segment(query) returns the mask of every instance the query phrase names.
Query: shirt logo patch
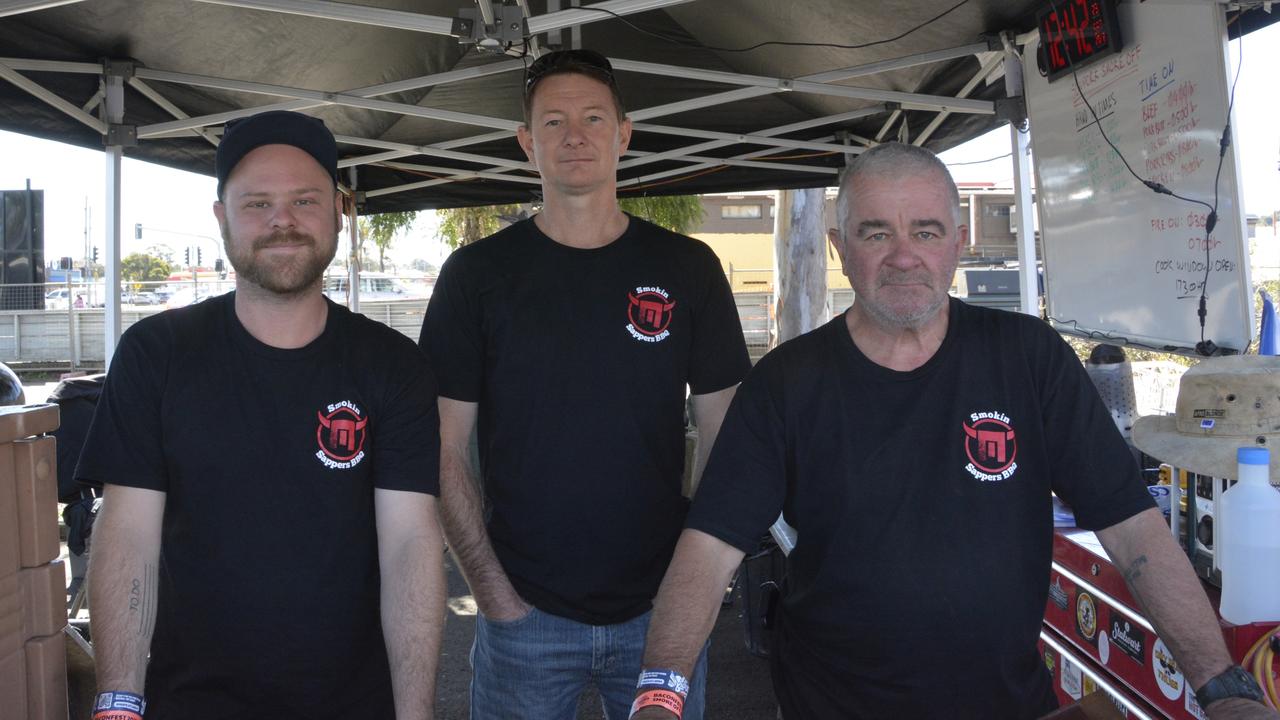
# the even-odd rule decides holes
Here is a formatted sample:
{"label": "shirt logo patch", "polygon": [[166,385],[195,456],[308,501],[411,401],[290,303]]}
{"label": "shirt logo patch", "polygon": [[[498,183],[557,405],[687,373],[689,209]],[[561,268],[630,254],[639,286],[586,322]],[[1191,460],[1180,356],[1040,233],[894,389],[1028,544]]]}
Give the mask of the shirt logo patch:
{"label": "shirt logo patch", "polygon": [[965,468],[975,479],[985,482],[992,482],[1006,480],[1013,476],[1017,470],[1016,458],[1017,450],[1016,434],[1010,423],[1009,417],[997,411],[970,413],[970,422],[961,421],[965,435],[966,453],[970,461]]}
{"label": "shirt logo patch", "polygon": [[368,419],[356,404],[350,401],[344,400],[330,405],[323,410],[317,411],[318,422],[316,436],[319,449],[315,454],[316,458],[329,469],[349,469],[359,464],[365,457],[363,446],[366,440]]}
{"label": "shirt logo patch", "polygon": [[653,343],[660,342],[670,336],[668,326],[672,318],[675,301],[670,299],[669,293],[661,287],[651,286],[641,286],[628,293],[629,304],[627,312],[629,323],[625,328],[637,341]]}

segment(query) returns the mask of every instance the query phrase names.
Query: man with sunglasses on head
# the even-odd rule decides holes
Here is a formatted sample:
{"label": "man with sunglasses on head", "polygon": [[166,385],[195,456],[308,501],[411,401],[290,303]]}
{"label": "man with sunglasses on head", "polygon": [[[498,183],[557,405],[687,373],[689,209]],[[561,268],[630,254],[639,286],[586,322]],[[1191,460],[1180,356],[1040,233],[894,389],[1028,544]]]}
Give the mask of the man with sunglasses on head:
{"label": "man with sunglasses on head", "polygon": [[[608,720],[626,720],[634,697],[651,602],[674,549],[689,504],[682,494],[686,386],[691,392],[699,432],[698,469],[714,438],[729,401],[750,366],[734,302],[718,260],[707,245],[622,213],[616,201],[616,169],[632,135],[611,66],[598,52],[575,50],[545,54],[532,64],[526,77],[520,144],[541,175],[544,204],[540,213],[454,253],[444,265],[420,337],[440,381],[442,508],[447,537],[479,607],[474,648],[471,718],[573,719],[580,693],[590,684],[600,692]],[[686,687],[685,718],[701,719],[705,675],[705,649],[693,688]],[[470,463],[469,440],[478,420],[482,494]]]}

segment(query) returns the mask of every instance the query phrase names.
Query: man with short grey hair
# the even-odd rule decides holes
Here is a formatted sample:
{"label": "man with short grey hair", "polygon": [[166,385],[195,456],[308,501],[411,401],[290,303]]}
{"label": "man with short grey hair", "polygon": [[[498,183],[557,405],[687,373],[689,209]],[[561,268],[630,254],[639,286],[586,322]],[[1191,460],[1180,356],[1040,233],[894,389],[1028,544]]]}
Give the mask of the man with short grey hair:
{"label": "man with short grey hair", "polygon": [[[823,327],[784,344],[762,359],[741,386],[726,416],[690,515],[655,603],[643,664],[685,674],[714,621],[723,588],[736,566],[780,513],[798,533],[775,618],[771,659],[781,714],[789,720],[820,718],[1038,718],[1057,706],[1052,681],[1035,647],[1047,599],[1052,543],[1051,491],[1072,505],[1080,528],[1094,529],[1161,636],[1174,652],[1192,688],[1201,688],[1232,665],[1208,601],[1140,479],[1128,449],[1074,353],[1052,329],[1034,317],[965,305],[947,294],[969,230],[959,223],[957,190],[944,165],[927,150],[893,143],[863,153],[842,180],[833,243],[856,294],[853,307]],[[1256,702],[1229,696],[1206,707],[1211,717],[1276,717]],[[647,705],[632,718],[669,718],[673,714]]]}

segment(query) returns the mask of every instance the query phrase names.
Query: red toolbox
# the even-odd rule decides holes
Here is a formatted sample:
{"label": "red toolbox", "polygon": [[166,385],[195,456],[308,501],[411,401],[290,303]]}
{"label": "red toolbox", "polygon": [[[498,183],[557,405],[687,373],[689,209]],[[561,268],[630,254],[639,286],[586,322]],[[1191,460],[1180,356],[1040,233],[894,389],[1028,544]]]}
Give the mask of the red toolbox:
{"label": "red toolbox", "polygon": [[[1062,648],[1089,660],[1115,684],[1124,688],[1131,697],[1157,712],[1156,716],[1179,720],[1207,717],[1194,699],[1194,688],[1190,688],[1167,647],[1138,609],[1138,605],[1129,592],[1120,571],[1110,563],[1101,545],[1092,532],[1071,528],[1060,528],[1055,531],[1054,554],[1045,624],[1051,638],[1059,638],[1067,644]],[[1219,618],[1219,622],[1230,653],[1238,663],[1255,642],[1275,626],[1268,624],[1235,626]],[[1204,585],[1211,602],[1216,609],[1218,601],[1218,588]]]}

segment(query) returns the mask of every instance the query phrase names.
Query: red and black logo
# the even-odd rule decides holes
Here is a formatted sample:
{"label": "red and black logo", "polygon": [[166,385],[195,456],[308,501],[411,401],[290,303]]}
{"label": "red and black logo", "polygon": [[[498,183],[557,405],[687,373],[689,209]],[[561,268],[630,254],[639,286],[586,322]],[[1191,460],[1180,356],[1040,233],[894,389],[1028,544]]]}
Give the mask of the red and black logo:
{"label": "red and black logo", "polygon": [[660,288],[645,288],[644,292],[628,292],[627,319],[631,321],[631,327],[641,334],[651,337],[657,336],[667,329],[667,325],[671,324],[671,311],[675,310],[676,302],[667,299],[667,293]]}
{"label": "red and black logo", "polygon": [[1017,447],[1015,432],[1006,421],[991,417],[978,419],[971,425],[963,423],[966,436],[966,452],[971,463],[980,471],[992,475],[1001,473],[1010,467],[1016,459]]}
{"label": "red and black logo", "polygon": [[344,402],[329,406],[327,415],[322,411],[317,412],[319,423],[316,430],[317,442],[324,455],[338,463],[347,463],[361,455],[367,434],[366,430],[368,421],[352,403]]}

